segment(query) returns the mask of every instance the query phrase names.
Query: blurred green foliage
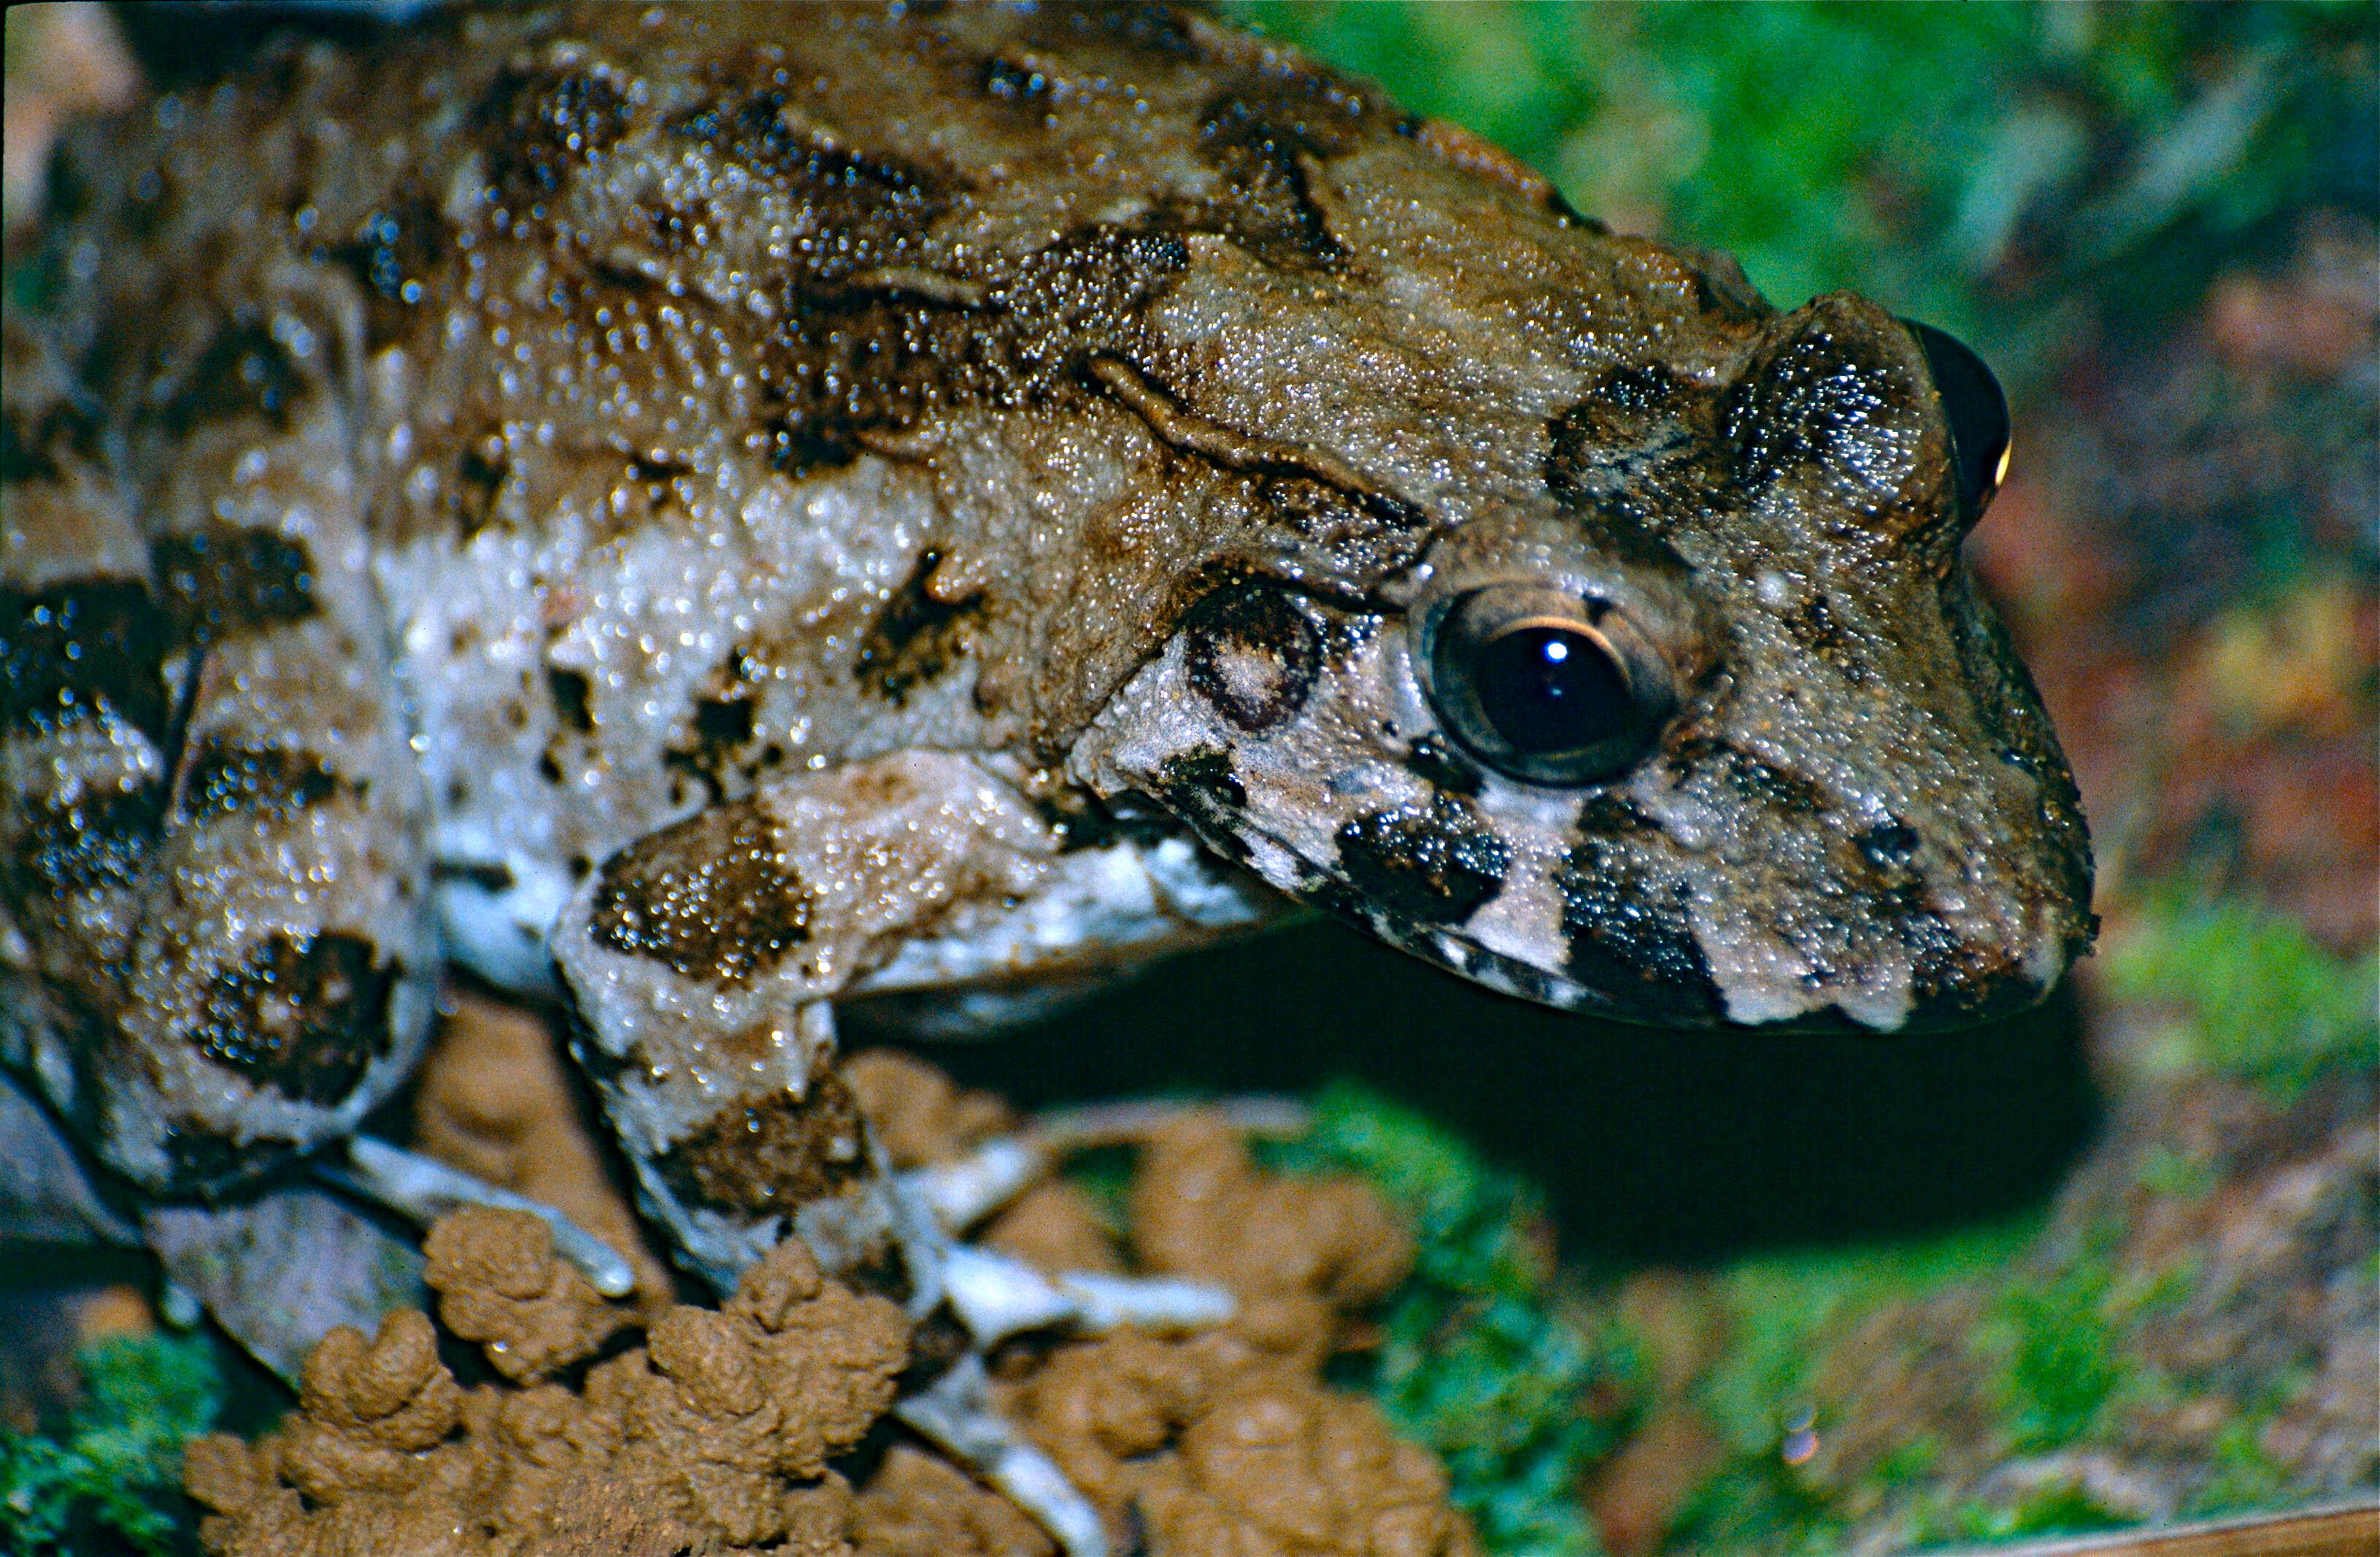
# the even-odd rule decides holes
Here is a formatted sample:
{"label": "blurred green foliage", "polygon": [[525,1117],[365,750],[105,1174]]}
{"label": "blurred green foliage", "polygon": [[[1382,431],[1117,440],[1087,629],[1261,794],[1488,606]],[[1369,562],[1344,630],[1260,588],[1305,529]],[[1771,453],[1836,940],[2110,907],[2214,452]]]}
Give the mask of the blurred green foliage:
{"label": "blurred green foliage", "polygon": [[0,1550],[30,1557],[135,1553],[149,1557],[196,1551],[180,1487],[182,1445],[214,1424],[222,1388],[211,1343],[205,1335],[161,1335],[98,1341],[77,1355],[83,1389],[61,1432],[0,1435]]}
{"label": "blurred green foliage", "polygon": [[2256,1084],[2284,1104],[2325,1074],[2380,1065],[2380,951],[2368,950],[2360,957],[2344,957],[2317,943],[2297,920],[2238,898],[2196,898],[2175,887],[2149,894],[2124,935],[2104,953],[2107,987],[2119,999],[2167,1006],[2180,1018],[2152,1051],[2159,1069],[2215,1072]]}
{"label": "blurred green foliage", "polygon": [[2060,1534],[2074,1535],[2121,1527],[2137,1521],[2102,1505],[2084,1487],[2070,1481],[2051,1480],[2002,1504],[1968,1498],[1945,1506],[1922,1505],[1915,1522],[1914,1545],[1925,1546],[1951,1542],[1998,1541],[2036,1535]]}
{"label": "blurred green foliage", "polygon": [[2083,1261],[2036,1285],[2016,1287],[2000,1295],[1995,1318],[2005,1355],[1998,1383],[2012,1445],[2022,1453],[2042,1452],[2072,1442],[2087,1434],[2122,1380],[2123,1368],[2106,1302],[2112,1274],[2097,1261]]}
{"label": "blurred green foliage", "polygon": [[2369,69],[2378,9],[2352,4],[2209,6],[1973,3],[1695,5],[1478,3],[1459,6],[1234,0],[1231,15],[1379,81],[1409,108],[1453,120],[1499,142],[1551,177],[1575,207],[1621,226],[1732,251],[1772,299],[1788,308],[1818,292],[1851,286],[1983,342],[2004,374],[2023,378],[2047,345],[2071,331],[2070,304],[2154,312],[2193,302],[2226,246],[2260,223],[2321,198],[2370,205]]}
{"label": "blurred green foliage", "polygon": [[1600,1549],[1577,1496],[1581,1475],[1619,1443],[1645,1392],[1633,1354],[1617,1332],[1563,1300],[1538,1192],[1519,1179],[1486,1165],[1469,1147],[1378,1094],[1341,1083],[1317,1098],[1317,1126],[1306,1137],[1269,1150],[1271,1164],[1292,1170],[1357,1172],[1412,1219],[1418,1243],[1415,1272],[1379,1315],[1379,1344],[1348,1358],[1338,1381],[1373,1393],[1400,1431],[1445,1460],[1456,1502],[1472,1515],[1488,1550],[1501,1557],[1587,1557]]}
{"label": "blurred green foliage", "polygon": [[[1740,1261],[1718,1274],[1714,1284],[1731,1340],[1694,1392],[1725,1443],[1726,1457],[1682,1513],[1672,1544],[1689,1551],[1751,1551],[1817,1557],[1840,1551],[1848,1523],[1840,1491],[1813,1479],[1788,1458],[1787,1445],[1797,1431],[1828,1431],[1817,1373],[1832,1345],[1884,1307],[2011,1269],[2039,1229],[2038,1220],[2029,1219],[1892,1246],[1795,1253]],[[1870,1480],[1880,1488],[1920,1479],[1931,1469],[1936,1447],[1920,1440],[1907,1444],[1876,1470]]]}

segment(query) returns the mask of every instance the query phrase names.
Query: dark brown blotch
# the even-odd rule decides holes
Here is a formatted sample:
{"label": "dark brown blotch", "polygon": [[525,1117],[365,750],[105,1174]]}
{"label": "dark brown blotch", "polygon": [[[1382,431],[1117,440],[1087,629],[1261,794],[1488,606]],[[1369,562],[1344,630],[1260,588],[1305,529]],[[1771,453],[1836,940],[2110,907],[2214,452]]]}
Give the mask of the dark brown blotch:
{"label": "dark brown blotch", "polygon": [[738,985],[774,967],[789,949],[809,940],[814,896],[797,876],[771,822],[748,803],[717,806],[652,834],[613,854],[601,867],[593,901],[592,928],[598,941],[616,951],[662,962],[683,977]]}
{"label": "dark brown blotch", "polygon": [[1859,639],[1842,623],[1827,593],[1815,591],[1805,601],[1782,614],[1779,624],[1796,643],[1828,664],[1852,685],[1865,685],[1873,675]]}
{"label": "dark brown blotch", "polygon": [[1084,0],[1075,4],[1040,7],[1028,22],[1027,40],[1045,46],[1061,47],[1084,42],[1107,43],[1168,61],[1198,61],[1206,53],[1180,6],[1137,0]]}
{"label": "dark brown blotch", "polygon": [[501,198],[515,208],[530,207],[558,193],[577,170],[601,157],[629,128],[635,109],[607,71],[566,67],[508,67],[500,72],[474,107],[471,117],[490,180]]}
{"label": "dark brown blotch", "polygon": [[83,407],[63,399],[40,407],[38,416],[29,407],[9,407],[0,414],[0,482],[59,480],[70,465],[94,465],[100,460],[100,426],[96,418]]}
{"label": "dark brown blotch", "polygon": [[1894,820],[1870,826],[1855,834],[1853,842],[1861,855],[1872,868],[1881,872],[1897,873],[1906,871],[1917,854],[1921,841],[1915,831],[1903,822]]}
{"label": "dark brown blotch", "polygon": [[1042,68],[997,55],[983,59],[977,70],[978,87],[984,94],[1009,104],[1032,108],[1037,114],[1052,91],[1053,82]]}
{"label": "dark brown blotch", "polygon": [[1561,923],[1570,948],[1566,969],[1575,980],[1631,1013],[1701,1021],[1715,1019],[1722,1010],[1720,994],[1691,927],[1684,884],[1655,870],[1646,855],[1660,834],[1657,823],[1621,798],[1601,794],[1585,802],[1578,826],[1579,837],[1553,879],[1562,905]]}
{"label": "dark brown blotch", "polygon": [[938,591],[933,575],[943,559],[940,551],[929,549],[921,553],[907,578],[891,593],[862,641],[853,674],[875,693],[900,706],[916,686],[941,676],[964,656],[967,620],[983,608],[982,593],[972,590],[953,600]]}
{"label": "dark brown blotch", "polygon": [[1476,796],[1484,785],[1484,773],[1468,757],[1435,733],[1422,736],[1412,746],[1405,760],[1407,769],[1440,791],[1467,797]]}
{"label": "dark brown blotch", "polygon": [[1184,820],[1211,846],[1233,858],[1245,857],[1245,845],[1237,836],[1237,827],[1248,803],[1245,789],[1236,773],[1228,749],[1205,744],[1164,760],[1154,785],[1155,797],[1168,809]]}
{"label": "dark brown blotch", "polygon": [[1542,469],[1548,491],[1558,500],[1574,508],[1602,507],[1624,501],[1663,465],[1692,454],[1697,444],[1695,426],[1702,414],[1702,392],[1658,364],[1617,367],[1603,375],[1581,400],[1553,418],[1548,425],[1549,451]]}
{"label": "dark brown blotch", "polygon": [[1075,374],[1085,359],[1123,339],[1146,306],[1164,293],[1187,266],[1188,249],[1177,234],[1094,225],[1072,232],[1015,263],[977,300],[970,296],[930,297],[900,288],[849,286],[795,274],[786,284],[785,318],[756,368],[771,407],[772,464],[792,473],[838,468],[859,456],[870,433],[903,433],[935,413],[974,407],[1018,410],[1081,392]]}
{"label": "dark brown blotch", "polygon": [[510,453],[501,433],[492,432],[464,445],[456,459],[455,479],[448,498],[460,539],[467,543],[496,519],[500,492],[510,472]]}
{"label": "dark brown blotch", "polygon": [[219,329],[160,413],[164,427],[179,436],[206,421],[256,416],[279,431],[288,427],[292,404],[303,387],[297,363],[261,321],[230,321]]}
{"label": "dark brown blotch", "polygon": [[815,1077],[802,1100],[780,1092],[741,1099],[725,1106],[662,1155],[655,1167],[681,1201],[754,1214],[794,1211],[805,1203],[836,1193],[866,1171],[862,1120],[855,1097],[840,1077],[829,1073]]}
{"label": "dark brown blotch", "polygon": [[1340,871],[1367,905],[1413,922],[1451,925],[1462,923],[1500,893],[1511,859],[1509,847],[1460,799],[1440,792],[1425,807],[1403,806],[1370,812],[1342,826],[1336,836]]}
{"label": "dark brown blotch", "polygon": [[413,326],[452,246],[449,226],[434,202],[416,190],[369,213],[348,239],[322,251],[360,282],[366,313],[366,341],[373,350],[406,335]]}
{"label": "dark brown blotch", "polygon": [[69,804],[49,799],[22,804],[17,845],[0,871],[13,899],[27,906],[84,892],[125,889],[136,883],[161,833],[162,785],[103,789],[86,783]]}
{"label": "dark brown blotch", "polygon": [[1428,535],[1428,517],[1419,506],[1391,495],[1354,490],[1293,467],[1280,464],[1245,474],[1252,506],[1258,511],[1262,527],[1247,539],[1246,562],[1279,578],[1386,577],[1412,564]]}
{"label": "dark brown blotch", "polygon": [[1313,168],[1347,150],[1363,130],[1362,98],[1323,77],[1300,77],[1291,83],[1249,83],[1215,97],[1202,112],[1199,128],[1200,152],[1220,170],[1226,193],[1214,198],[1206,217],[1247,249],[1286,268],[1329,270],[1343,264],[1348,252],[1330,228],[1328,213],[1312,188]]}
{"label": "dark brown blotch", "polygon": [[303,543],[268,529],[236,527],[215,522],[195,532],[162,537],[152,550],[160,602],[177,639],[203,645],[310,618],[318,611],[310,553]]}
{"label": "dark brown blotch", "polygon": [[591,681],[586,675],[577,670],[549,666],[546,673],[549,696],[559,722],[564,728],[583,734],[591,734],[595,726],[591,705]]}
{"label": "dark brown blotch", "polygon": [[[798,276],[812,282],[909,259],[929,229],[953,205],[955,190],[951,178],[897,156],[856,149],[789,115],[787,93],[771,88],[737,99],[714,102],[679,114],[669,124],[670,132],[749,171],[754,176],[795,192],[818,216],[818,232],[796,239],[790,260]],[[656,211],[655,232],[668,247],[691,237],[669,212]]]}
{"label": "dark brown blotch", "polygon": [[1193,687],[1232,724],[1250,733],[1268,729],[1293,716],[1303,708],[1318,678],[1324,651],[1320,630],[1303,605],[1283,589],[1260,581],[1247,581],[1213,590],[1194,605],[1183,619],[1187,675]]}
{"label": "dark brown blotch", "polygon": [[1720,405],[1719,433],[1725,446],[1732,451],[1736,481],[1754,494],[1806,472],[1823,472],[1826,479],[1880,495],[1900,484],[1917,413],[1913,379],[1875,356],[1868,343],[1823,318],[1814,319],[1727,391]]}
{"label": "dark brown blotch", "polygon": [[154,737],[163,734],[168,722],[170,704],[161,668],[171,645],[171,626],[148,589],[136,581],[91,579],[34,592],[0,588],[0,727],[44,735],[76,720],[98,717],[103,709]]}
{"label": "dark brown blotch", "polygon": [[347,785],[311,754],[277,748],[261,748],[240,746],[209,736],[193,747],[180,788],[178,809],[186,820],[197,823],[247,814],[285,817],[330,799]]}
{"label": "dark brown blotch", "polygon": [[1820,782],[1779,767],[1754,753],[1708,736],[1691,736],[1676,744],[1669,758],[1672,771],[1682,782],[1699,772],[1716,775],[1736,797],[1753,806],[1798,821],[1827,815],[1839,809],[1835,796]]}
{"label": "dark brown blotch", "polygon": [[714,805],[726,797],[728,772],[736,765],[741,749],[752,739],[755,726],[754,705],[747,691],[725,698],[698,697],[693,701],[687,724],[661,756],[665,769],[701,783]]}
{"label": "dark brown blotch", "polygon": [[430,868],[430,878],[433,882],[460,882],[480,892],[492,895],[509,892],[516,884],[516,878],[509,867],[501,862],[441,859],[432,861]]}
{"label": "dark brown blotch", "polygon": [[298,936],[276,931],[249,951],[237,966],[212,978],[204,988],[189,1039],[208,1059],[296,1101],[329,1108],[350,1094],[373,1062],[392,1047],[387,1011],[399,970],[378,961],[371,942],[346,931],[327,931]]}

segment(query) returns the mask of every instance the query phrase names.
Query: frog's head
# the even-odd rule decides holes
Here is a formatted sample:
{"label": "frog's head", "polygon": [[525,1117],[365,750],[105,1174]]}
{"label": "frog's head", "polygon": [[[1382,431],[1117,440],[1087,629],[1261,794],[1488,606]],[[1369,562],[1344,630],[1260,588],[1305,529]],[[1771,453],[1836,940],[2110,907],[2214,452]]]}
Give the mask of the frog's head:
{"label": "frog's head", "polygon": [[1365,924],[1390,942],[1490,985],[1563,1007],[1678,1024],[1850,1021],[1876,1029],[1962,1024],[2034,1003],[2091,942],[2091,857],[2072,779],[2033,687],[1958,552],[2000,477],[2009,430],[1998,385],[1965,347],[1848,296],[1761,320],[1722,368],[1690,379],[1657,364],[1607,366],[1543,427],[1541,484],[1435,527],[1415,558],[1352,597],[1260,571],[1232,577],[1199,596],[1092,733],[1102,784],[1140,790],[1283,891]]}

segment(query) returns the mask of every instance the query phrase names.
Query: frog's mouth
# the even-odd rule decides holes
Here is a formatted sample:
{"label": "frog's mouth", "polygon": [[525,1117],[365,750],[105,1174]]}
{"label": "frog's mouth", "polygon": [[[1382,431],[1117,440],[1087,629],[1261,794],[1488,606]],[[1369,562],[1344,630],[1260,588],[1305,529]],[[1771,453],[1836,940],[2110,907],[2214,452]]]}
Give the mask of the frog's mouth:
{"label": "frog's mouth", "polygon": [[[1675,1029],[1731,1029],[1764,1035],[1927,1033],[1961,1030],[2013,1016],[2040,1004],[2062,975],[2069,958],[2057,953],[2054,934],[2032,958],[1998,958],[1992,972],[1953,991],[1881,1001],[1863,1000],[1851,990],[1811,996],[1804,1008],[1774,1014],[1749,987],[1730,990],[1728,974],[1697,958],[1692,965],[1659,970],[1614,965],[1592,970],[1593,982],[1492,947],[1461,928],[1432,924],[1403,916],[1362,891],[1341,871],[1316,864],[1245,819],[1220,836],[1196,815],[1176,812],[1186,828],[1217,852],[1244,864],[1275,888],[1442,969],[1504,994],[1587,1017]],[[1761,1014],[1749,1021],[1738,1014],[1749,1003]]]}
{"label": "frog's mouth", "polygon": [[1827,1004],[1796,1014],[1745,1022],[1729,1014],[1727,999],[1707,983],[1616,979],[1607,986],[1584,983],[1446,930],[1403,921],[1352,898],[1343,883],[1318,871],[1328,884],[1319,891],[1296,894],[1402,951],[1496,991],[1588,1017],[1670,1029],[1733,1030],[1760,1035],[1911,1035],[1963,1030],[2012,1017],[2039,1005],[2058,982],[2066,963],[2058,958],[2054,971],[2015,967],[1979,989],[1909,1003],[1894,1019],[1877,1019],[1856,1004]]}
{"label": "frog's mouth", "polygon": [[[1326,911],[1427,962],[1501,993],[1591,1017],[1673,1028],[1823,1033],[1943,1031],[1985,1025],[2040,1004],[2086,943],[2062,897],[2019,881],[2001,893],[1968,886],[1966,901],[1937,910],[1930,898],[1918,902],[1935,936],[1920,948],[1882,915],[1843,922],[1817,913],[1837,899],[1791,894],[1708,894],[1679,871],[1612,870],[1494,822],[1475,808],[1430,800],[1366,809],[1337,805],[1307,764],[1236,764],[1223,747],[1176,743],[1138,792],[1214,853],[1241,865],[1289,897]],[[1909,902],[1878,899],[1906,916]]]}
{"label": "frog's mouth", "polygon": [[1490,948],[1453,930],[1407,918],[1369,898],[1340,871],[1318,865],[1241,815],[1227,825],[1199,807],[1172,804],[1165,809],[1209,850],[1245,868],[1291,898],[1328,913],[1396,948],[1470,981],[1522,1000],[1588,1016],[1647,1025],[1696,1027],[1727,1025],[1716,1007],[1698,992],[1682,999],[1672,992],[1648,991],[1645,998],[1631,1000]]}

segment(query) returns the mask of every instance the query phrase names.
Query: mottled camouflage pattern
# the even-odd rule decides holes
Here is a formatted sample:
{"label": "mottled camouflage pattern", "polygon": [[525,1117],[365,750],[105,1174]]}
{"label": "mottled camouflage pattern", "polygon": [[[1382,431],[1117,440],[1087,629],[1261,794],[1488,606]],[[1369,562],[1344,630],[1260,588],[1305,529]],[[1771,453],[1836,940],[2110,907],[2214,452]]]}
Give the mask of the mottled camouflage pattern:
{"label": "mottled camouflage pattern", "polygon": [[[1287,52],[1164,7],[592,7],[438,19],[369,54],[292,47],[222,89],[164,101],[73,143],[60,167],[54,314],[7,322],[5,1051],[113,1166],[156,1190],[211,1189],[350,1130],[411,1064],[442,955],[519,991],[559,990],[651,1205],[707,1270],[733,1271],[794,1193],[829,1195],[868,1172],[824,1064],[832,998],[944,989],[968,1013],[1266,917],[1275,900],[1226,860],[1471,977],[1547,1002],[1668,1021],[1961,1021],[2035,999],[2089,939],[2089,856],[2068,772],[2027,681],[1961,563],[1947,425],[1909,330],[1855,297],[1775,312],[1727,261],[1604,232],[1497,152]],[[1675,685],[1676,705],[1643,760],[1609,781],[1560,788],[1501,777],[1439,727],[1420,643],[1464,591],[1499,580],[1555,588],[1621,614]]]}

